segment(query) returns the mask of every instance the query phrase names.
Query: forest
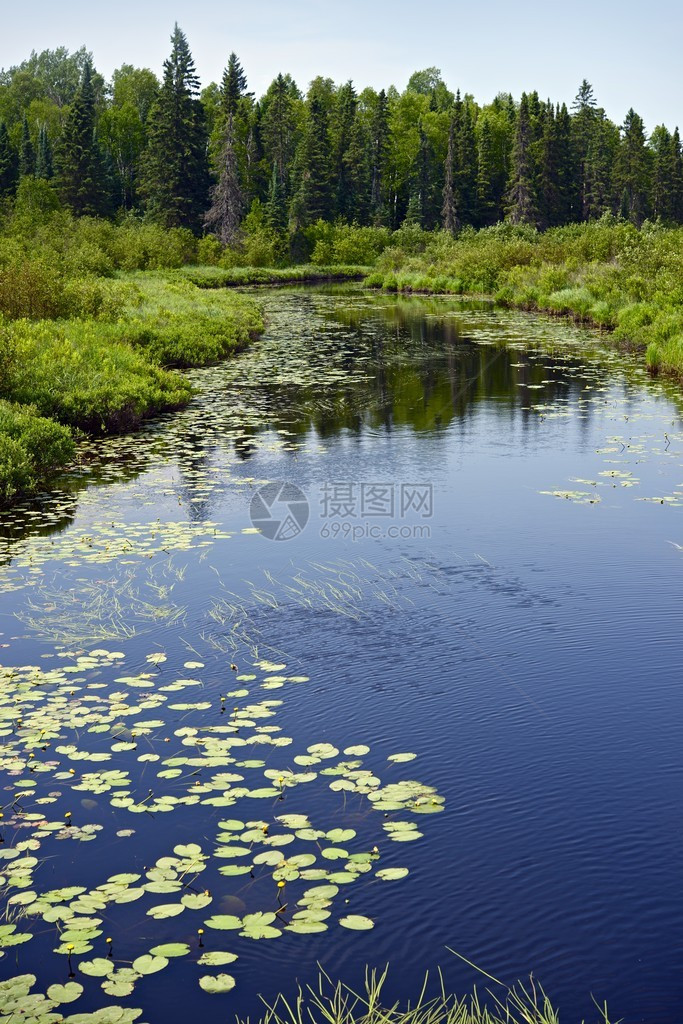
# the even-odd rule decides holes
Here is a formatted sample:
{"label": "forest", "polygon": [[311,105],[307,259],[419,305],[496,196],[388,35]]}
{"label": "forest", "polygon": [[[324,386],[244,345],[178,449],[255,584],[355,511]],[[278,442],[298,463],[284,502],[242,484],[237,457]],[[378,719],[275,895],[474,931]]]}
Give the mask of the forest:
{"label": "forest", "polygon": [[452,92],[435,67],[414,72],[401,93],[393,85],[379,91],[317,77],[304,92],[288,73],[278,73],[261,99],[249,91],[247,75],[235,53],[230,54],[221,81],[202,88],[188,42],[176,24],[161,83],[151,70],[122,63],[108,82],[97,72],[88,51],[46,50],[0,73],[0,201],[10,206],[19,188],[32,204],[59,204],[79,215],[125,218],[142,216],[165,228],[185,228],[207,237],[203,261],[216,262],[218,247],[242,245],[242,262],[265,265],[306,261],[314,247],[313,229],[320,221],[395,231],[405,223],[456,233],[464,227],[484,228],[502,221],[543,229],[594,220],[609,212],[640,226],[647,218],[671,225],[683,223],[683,161],[679,128],[656,125],[648,138],[642,118],[631,107],[619,126],[608,118],[585,79],[570,106],[530,93],[517,98],[503,92],[483,105],[467,92]]}

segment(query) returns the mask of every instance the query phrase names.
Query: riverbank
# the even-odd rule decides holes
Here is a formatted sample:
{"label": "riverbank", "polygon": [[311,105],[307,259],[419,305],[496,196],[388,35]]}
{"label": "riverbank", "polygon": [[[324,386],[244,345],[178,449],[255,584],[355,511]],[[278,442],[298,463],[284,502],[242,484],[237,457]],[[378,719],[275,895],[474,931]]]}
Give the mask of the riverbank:
{"label": "riverbank", "polygon": [[[4,303],[0,318],[0,503],[6,505],[15,498],[37,490],[74,457],[76,433],[113,433],[134,430],[144,418],[182,407],[191,399],[192,387],[175,369],[214,363],[240,350],[264,328],[258,305],[247,296],[202,291],[190,281],[162,271],[130,272],[107,278],[91,275],[75,278],[59,274],[47,283],[40,267],[23,265],[15,269],[15,283],[25,283],[24,292],[9,289],[5,267],[5,293],[13,299]],[[48,289],[57,316],[26,316],[31,307],[44,314]]]}
{"label": "riverbank", "polygon": [[179,270],[177,274],[202,289],[215,289],[256,285],[275,285],[327,283],[363,280],[371,271],[372,267],[356,265],[339,265],[321,266],[306,264],[281,268],[268,267],[236,267],[227,269],[215,266],[189,266]]}
{"label": "riverbank", "polygon": [[646,225],[642,228],[606,217],[600,221],[541,232],[505,224],[477,232],[464,230],[457,238],[445,233],[396,233],[394,244],[383,252],[365,284],[390,291],[455,294],[485,294],[507,307],[565,316],[611,333],[617,342],[643,351],[647,369],[683,380],[683,229]]}

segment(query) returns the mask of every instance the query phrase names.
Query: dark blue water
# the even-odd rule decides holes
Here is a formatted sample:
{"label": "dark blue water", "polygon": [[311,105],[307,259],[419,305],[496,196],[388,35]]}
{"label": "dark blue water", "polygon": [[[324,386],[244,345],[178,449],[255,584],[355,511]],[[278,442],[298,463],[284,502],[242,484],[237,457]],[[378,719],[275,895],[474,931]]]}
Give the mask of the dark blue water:
{"label": "dark blue water", "polygon": [[[682,789],[680,600],[683,480],[683,438],[678,397],[586,332],[527,316],[438,300],[400,300],[332,289],[260,293],[270,322],[265,336],[237,361],[191,374],[199,392],[190,410],[149,425],[139,436],[84,446],[82,467],[42,502],[5,517],[6,552],[0,587],[2,662],[19,670],[3,682],[4,853],[29,838],[24,878],[3,862],[10,918],[33,939],[4,949],[2,977],[36,973],[36,993],[68,978],[55,923],[42,918],[44,894],[72,884],[92,893],[116,872],[145,875],[178,844],[197,844],[207,859],[200,873],[184,868],[179,889],[91,907],[92,950],[71,957],[72,973],[85,992],[62,1012],[82,1012],[111,1004],[141,1008],[150,1024],[200,1013],[207,1022],[260,1013],[260,1001],[315,980],[319,967],[357,984],[366,965],[391,965],[389,991],[398,999],[416,995],[425,971],[441,965],[448,985],[461,993],[490,983],[446,949],[450,947],[508,985],[533,973],[569,1021],[596,1017],[591,993],[623,1021],[677,1022],[683,1005]],[[250,864],[258,848],[316,855],[315,869],[333,873],[376,846],[380,852],[324,906],[326,930],[302,935],[287,930],[304,892],[327,879],[287,879],[282,898],[267,864],[239,876],[219,873],[226,864]],[[108,995],[77,964],[107,955],[109,938],[119,968],[163,942],[186,942],[191,950],[122,996]],[[253,533],[249,510],[254,494],[271,480],[297,485],[309,505],[306,526],[294,506],[290,539],[275,541]],[[273,924],[281,937],[261,941],[205,926],[201,950],[197,931],[211,915],[281,911]],[[306,814],[316,830],[351,829],[357,834],[345,840],[297,838],[279,848],[238,837],[267,825],[271,835],[295,833],[282,814]],[[127,772],[122,788],[138,809],[110,804],[114,791],[73,790],[88,772]],[[157,922],[147,910],[206,890],[212,904]],[[422,784],[400,807],[372,809],[379,789],[406,780]],[[228,995],[206,995],[198,977],[230,973],[237,984]],[[199,968],[196,961],[206,948],[239,954],[230,966]],[[372,773],[369,792],[329,789],[356,770]],[[383,825],[413,821],[422,836],[397,843]],[[373,930],[355,932],[338,925],[348,913],[370,918]],[[251,856],[215,857],[216,844],[251,847]],[[336,753],[307,765],[309,745],[330,743]],[[398,881],[381,881],[375,871],[398,866],[411,872]],[[230,818],[242,823],[233,840],[216,840]],[[228,807],[202,803],[231,789],[238,793]],[[40,818],[61,824],[68,809],[75,824],[44,831]],[[68,832],[101,825],[84,844]],[[330,846],[348,851],[339,861],[321,855]],[[396,752],[418,755],[411,761],[387,761]],[[213,784],[222,771],[243,779]],[[239,745],[206,750],[227,737]],[[320,772],[356,760],[334,776]],[[28,795],[15,800],[18,779]]]}

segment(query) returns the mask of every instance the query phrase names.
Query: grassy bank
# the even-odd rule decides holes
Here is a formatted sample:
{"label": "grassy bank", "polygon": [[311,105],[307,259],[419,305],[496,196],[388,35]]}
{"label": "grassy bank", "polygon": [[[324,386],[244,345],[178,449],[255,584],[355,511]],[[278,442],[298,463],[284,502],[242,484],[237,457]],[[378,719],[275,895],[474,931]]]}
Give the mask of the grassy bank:
{"label": "grassy bank", "polygon": [[192,395],[189,383],[172,369],[213,363],[239,350],[264,327],[259,310],[251,299],[233,293],[207,292],[175,272],[184,261],[197,258],[197,242],[182,232],[164,232],[148,226],[115,225],[84,219],[78,222],[58,214],[19,229],[13,221],[0,236],[0,500],[4,505],[20,495],[34,491],[74,456],[74,431],[117,432],[133,429],[146,417],[185,405]]}
{"label": "grassy bank", "polygon": [[428,234],[416,230],[397,232],[366,281],[367,285],[392,291],[492,295],[500,304],[572,317],[579,321],[612,332],[616,340],[642,349],[648,368],[654,373],[662,371],[683,381],[683,229],[645,225],[641,228],[606,217],[600,221],[538,233],[532,229],[502,225],[477,232],[468,230],[455,237],[443,232]]}
{"label": "grassy bank", "polygon": [[362,280],[372,268],[366,266],[348,265],[319,266],[309,264],[282,268],[264,267],[235,267],[226,269],[215,266],[188,266],[177,273],[201,289],[215,289],[249,285],[290,284],[310,284],[349,280]]}

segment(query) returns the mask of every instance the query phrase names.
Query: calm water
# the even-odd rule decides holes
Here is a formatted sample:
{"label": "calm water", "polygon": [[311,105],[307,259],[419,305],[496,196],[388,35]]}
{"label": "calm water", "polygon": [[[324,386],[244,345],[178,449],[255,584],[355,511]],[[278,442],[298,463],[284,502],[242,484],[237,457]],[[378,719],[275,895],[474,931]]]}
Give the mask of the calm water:
{"label": "calm water", "polygon": [[[37,974],[34,994],[68,980],[67,945],[81,996],[64,1014],[112,1004],[141,1009],[148,1024],[186,1020],[190,1011],[209,1023],[260,1012],[258,1000],[315,980],[318,965],[356,984],[366,965],[392,964],[391,994],[413,996],[426,969],[442,966],[448,985],[463,992],[486,980],[446,950],[449,946],[507,984],[533,971],[569,1021],[596,1017],[591,992],[624,1021],[679,1022],[683,1005],[681,594],[683,453],[680,401],[592,335],[559,323],[450,301],[377,297],[350,289],[260,291],[270,324],[265,336],[237,361],[190,373],[199,393],[190,409],[150,424],[136,436],[86,445],[81,470],[40,502],[3,518],[0,636],[5,674],[0,691],[4,818],[1,868],[10,923],[32,939],[4,947],[0,975]],[[274,541],[254,533],[249,513],[254,493],[273,480],[297,486],[306,498],[291,505],[290,539]],[[186,943],[160,972],[139,978],[125,973],[133,960],[166,943]],[[109,993],[78,964],[107,957],[111,938],[117,971]],[[235,990],[218,996],[201,991],[199,977],[234,976]],[[238,954],[228,966],[197,965],[207,950]],[[338,923],[353,914],[375,923],[372,930],[351,930]],[[410,873],[394,880],[376,874],[395,867]],[[227,914],[227,931],[203,923]]]}

